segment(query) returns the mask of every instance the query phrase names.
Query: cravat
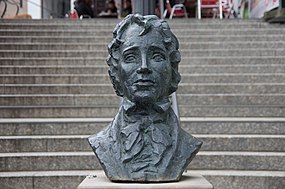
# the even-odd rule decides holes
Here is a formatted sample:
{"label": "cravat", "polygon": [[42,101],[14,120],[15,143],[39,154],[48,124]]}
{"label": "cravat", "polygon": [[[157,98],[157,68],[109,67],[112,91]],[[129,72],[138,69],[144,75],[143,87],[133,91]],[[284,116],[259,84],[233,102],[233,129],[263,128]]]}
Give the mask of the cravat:
{"label": "cravat", "polygon": [[135,172],[147,167],[151,165],[157,165],[163,157],[163,153],[171,146],[172,142],[171,143],[170,129],[167,125],[163,123],[158,113],[157,115],[145,116],[140,116],[141,120],[133,121],[137,118],[128,117],[127,126],[121,129],[121,137],[122,145],[121,158],[122,162],[128,164],[130,168]]}

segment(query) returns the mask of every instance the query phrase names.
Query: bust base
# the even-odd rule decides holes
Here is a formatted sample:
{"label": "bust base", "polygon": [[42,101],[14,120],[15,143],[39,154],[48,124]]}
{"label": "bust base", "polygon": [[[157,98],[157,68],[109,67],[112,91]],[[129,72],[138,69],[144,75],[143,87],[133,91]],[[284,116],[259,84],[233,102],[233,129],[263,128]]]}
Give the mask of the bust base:
{"label": "bust base", "polygon": [[85,178],[80,184],[77,189],[150,189],[148,188],[155,189],[174,189],[172,188],[179,189],[213,189],[213,186],[202,176],[198,174],[188,173],[184,173],[180,181],[179,182],[155,183],[132,183],[134,182],[127,183],[129,182],[119,183],[111,182],[105,175],[103,171],[94,171],[94,172]]}

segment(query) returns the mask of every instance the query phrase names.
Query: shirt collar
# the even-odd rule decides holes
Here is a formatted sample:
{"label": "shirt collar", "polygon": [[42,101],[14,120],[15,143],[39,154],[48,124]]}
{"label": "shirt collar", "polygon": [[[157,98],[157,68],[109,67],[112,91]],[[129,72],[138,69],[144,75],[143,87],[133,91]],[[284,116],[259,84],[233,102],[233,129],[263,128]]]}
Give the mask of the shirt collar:
{"label": "shirt collar", "polygon": [[[153,104],[153,109],[159,113],[163,113],[167,111],[170,108],[171,104],[171,103],[168,97],[166,97],[161,100]],[[124,98],[122,104],[123,110],[128,114],[133,110],[136,108],[136,103],[133,102],[126,98]]]}

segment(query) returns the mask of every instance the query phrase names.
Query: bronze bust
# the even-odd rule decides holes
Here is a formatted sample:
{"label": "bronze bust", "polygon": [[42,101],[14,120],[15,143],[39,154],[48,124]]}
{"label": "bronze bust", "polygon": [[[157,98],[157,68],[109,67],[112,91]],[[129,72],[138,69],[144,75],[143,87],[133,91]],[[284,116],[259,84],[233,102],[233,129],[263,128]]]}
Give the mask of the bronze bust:
{"label": "bronze bust", "polygon": [[106,129],[95,135],[89,137],[88,140],[107,176],[111,181],[146,182],[157,182],[178,181],[189,163],[200,149],[202,142],[197,139],[186,132],[179,126],[179,122],[171,107],[171,103],[169,100],[169,95],[176,91],[181,78],[178,72],[178,64],[181,60],[179,50],[178,52],[179,45],[178,41],[174,34],[170,31],[169,25],[164,21],[153,15],[143,16],[137,14],[133,15],[129,15],[117,25],[113,32],[113,41],[108,45],[109,54],[107,61],[109,68],[109,74],[113,85],[117,95],[123,97],[121,106],[116,116]]}

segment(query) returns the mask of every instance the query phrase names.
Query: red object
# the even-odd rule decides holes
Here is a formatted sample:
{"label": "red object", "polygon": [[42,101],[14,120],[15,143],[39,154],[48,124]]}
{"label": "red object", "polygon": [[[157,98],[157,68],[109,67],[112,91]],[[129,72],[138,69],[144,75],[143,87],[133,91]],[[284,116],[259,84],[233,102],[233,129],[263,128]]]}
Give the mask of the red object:
{"label": "red object", "polygon": [[79,19],[79,18],[78,14],[76,10],[72,10],[68,15],[68,18],[73,19]]}
{"label": "red object", "polygon": [[175,10],[174,13],[174,15],[179,16],[184,16],[185,14],[184,10]]}
{"label": "red object", "polygon": [[201,5],[203,6],[207,6],[205,7],[210,6],[217,6],[219,4],[219,0],[201,0]]}

